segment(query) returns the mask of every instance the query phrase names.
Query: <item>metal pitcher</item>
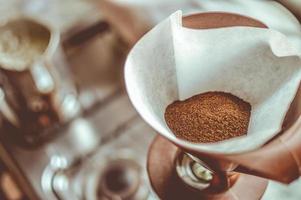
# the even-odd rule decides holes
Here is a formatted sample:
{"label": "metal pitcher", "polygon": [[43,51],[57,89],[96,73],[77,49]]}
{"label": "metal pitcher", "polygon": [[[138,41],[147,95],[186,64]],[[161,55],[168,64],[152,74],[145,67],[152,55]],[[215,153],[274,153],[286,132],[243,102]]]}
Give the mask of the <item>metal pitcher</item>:
{"label": "metal pitcher", "polygon": [[0,127],[3,131],[5,135],[10,135],[13,140],[28,143],[33,143],[39,141],[44,132],[54,127],[58,124],[66,122],[70,120],[80,112],[80,105],[77,99],[77,92],[70,76],[60,42],[60,32],[44,23],[28,17],[20,16],[8,20],[0,25],[0,122]]}

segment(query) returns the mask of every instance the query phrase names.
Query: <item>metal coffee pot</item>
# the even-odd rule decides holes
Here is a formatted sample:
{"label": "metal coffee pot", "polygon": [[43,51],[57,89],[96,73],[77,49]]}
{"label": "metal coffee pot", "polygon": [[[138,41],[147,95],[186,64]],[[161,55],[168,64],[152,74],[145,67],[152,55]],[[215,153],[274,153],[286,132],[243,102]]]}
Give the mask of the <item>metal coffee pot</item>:
{"label": "metal coffee pot", "polygon": [[[0,25],[0,125],[2,136],[8,137],[15,142],[19,142],[27,144],[32,144],[40,141],[46,132],[51,132],[51,130],[59,124],[69,121],[80,112],[80,105],[77,99],[77,92],[69,73],[60,42],[60,35],[59,31],[42,22],[23,16],[14,18],[6,21]],[[35,40],[39,40],[40,44],[41,54],[28,58],[27,62],[21,67],[18,59],[25,58],[28,53],[29,57],[31,45],[34,45]],[[31,37],[24,37],[28,33]]]}

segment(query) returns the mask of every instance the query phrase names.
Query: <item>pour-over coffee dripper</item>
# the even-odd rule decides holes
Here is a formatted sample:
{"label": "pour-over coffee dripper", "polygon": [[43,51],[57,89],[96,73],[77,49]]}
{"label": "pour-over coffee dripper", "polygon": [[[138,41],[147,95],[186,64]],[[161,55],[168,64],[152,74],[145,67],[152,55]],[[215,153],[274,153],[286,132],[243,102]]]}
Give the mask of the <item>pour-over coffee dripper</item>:
{"label": "pour-over coffee dripper", "polygon": [[[261,198],[267,186],[267,178],[287,183],[299,177],[299,163],[301,163],[297,153],[300,145],[301,134],[298,134],[299,124],[300,105],[298,103],[300,88],[286,116],[286,119],[283,124],[283,130],[280,136],[274,138],[267,144],[256,150],[249,152],[234,154],[209,153],[204,151],[200,151],[186,145],[169,140],[161,136],[157,136],[151,146],[149,151],[147,167],[151,185],[153,189],[160,199],[248,199],[253,200]],[[263,23],[254,19],[236,14],[224,13],[204,13],[183,17],[183,26],[195,29],[207,29],[220,27],[243,26],[250,26],[254,27],[267,28]],[[140,105],[133,102],[136,107]],[[128,90],[132,90],[128,84]]]}

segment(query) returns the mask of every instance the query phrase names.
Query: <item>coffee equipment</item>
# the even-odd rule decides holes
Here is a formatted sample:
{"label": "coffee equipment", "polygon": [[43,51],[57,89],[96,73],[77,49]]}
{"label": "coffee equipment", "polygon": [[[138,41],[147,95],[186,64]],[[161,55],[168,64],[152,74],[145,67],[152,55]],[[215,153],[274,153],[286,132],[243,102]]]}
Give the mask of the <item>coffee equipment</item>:
{"label": "coffee equipment", "polygon": [[[6,109],[3,115],[4,124],[1,131],[2,135],[0,149],[1,158],[12,174],[16,182],[20,183],[21,189],[29,199],[47,199],[51,200],[64,199],[94,199],[115,197],[145,199],[150,195],[145,168],[146,149],[152,138],[152,133],[146,138],[139,133],[146,130],[153,132],[146,124],[141,121],[129,102],[122,85],[122,64],[124,60],[127,47],[106,21],[100,18],[89,21],[81,22],[64,33],[60,42],[55,43],[63,60],[48,60],[62,65],[56,65],[53,72],[45,68],[47,74],[46,81],[54,77],[58,79],[50,82],[58,85],[62,83],[64,87],[42,93],[29,93],[36,95],[46,95],[50,100],[46,102],[56,118],[48,127],[38,130],[34,130],[34,134],[29,134],[33,139],[28,139],[21,132],[13,132],[19,129],[10,118],[10,114],[18,120],[19,113],[15,111],[10,99],[3,98],[2,108]],[[69,94],[68,91],[75,96],[75,104],[53,104],[52,98],[59,94]],[[20,75],[3,74],[7,80],[15,80],[15,76],[21,80],[25,75],[32,89],[27,92],[36,91],[36,86],[33,82],[32,73],[30,71]],[[27,85],[19,83],[20,88],[13,88],[5,91],[6,96],[12,92],[19,90],[29,96],[22,87]],[[45,27],[44,23],[28,18],[23,23]],[[56,77],[56,67],[65,69],[66,73],[60,72],[60,76]],[[63,115],[63,108],[70,108],[69,115]],[[32,119],[29,121],[34,124],[40,122]],[[59,33],[55,32],[54,38],[58,39]],[[37,76],[43,78],[44,73]],[[11,87],[7,82],[6,87]]]}
{"label": "coffee equipment", "polygon": [[[80,113],[80,108],[75,87],[70,75],[60,41],[60,32],[43,23],[31,18],[23,16],[11,18],[2,24],[1,29],[2,56],[1,63],[1,116],[3,122],[1,128],[4,131],[10,130],[5,136],[24,145],[32,145],[41,141],[43,137],[49,137],[46,132],[53,128],[70,120]],[[30,55],[35,53],[35,48],[41,48],[39,55]],[[14,58],[10,58],[10,56],[18,55]]]}
{"label": "coffee equipment", "polygon": [[[0,147],[1,157],[12,173],[16,181],[20,183],[22,189],[30,199],[62,199],[93,199],[102,197],[107,198],[118,195],[114,197],[124,197],[133,196],[152,199],[156,199],[150,189],[146,175],[146,165],[147,149],[156,132],[146,124],[138,115],[130,103],[124,90],[122,76],[123,61],[128,48],[120,38],[120,32],[116,32],[117,28],[109,21],[110,25],[102,17],[93,20],[77,23],[68,33],[64,32],[61,40],[68,64],[70,74],[77,89],[77,98],[84,113],[75,120],[49,131],[51,137],[46,137],[41,144],[24,147],[6,140],[2,141]],[[133,182],[121,181],[126,179],[119,179],[122,187],[107,187],[111,180],[110,171],[114,171],[122,175],[127,174],[133,178]],[[76,34],[87,27],[93,27],[82,34]],[[270,191],[276,194],[279,190],[271,186]],[[167,142],[165,146],[171,149],[176,147]],[[158,166],[164,167],[165,162],[158,160]],[[192,4],[196,9],[208,9]],[[163,13],[163,9],[161,17],[168,14],[174,10]],[[58,17],[61,22],[65,17]],[[204,170],[207,175],[210,179],[208,171]],[[150,28],[153,24],[143,27]],[[120,170],[120,165],[126,166]],[[169,154],[160,154],[167,157]],[[108,177],[103,179],[100,177]]]}
{"label": "coffee equipment", "polygon": [[[198,148],[194,145],[188,144],[181,141],[181,139],[173,138],[165,133],[157,119],[160,118],[158,109],[162,109],[162,105],[159,103],[148,108],[146,105],[157,102],[164,102],[174,94],[173,90],[169,90],[173,82],[169,79],[166,86],[160,80],[168,70],[162,70],[162,74],[157,74],[156,79],[152,79],[152,76],[147,76],[144,69],[135,74],[135,63],[139,63],[139,67],[143,67],[143,56],[134,53],[136,49],[141,47],[144,43],[140,41],[130,54],[126,63],[125,77],[130,98],[138,111],[146,121],[156,129],[161,136],[157,136],[150,147],[148,157],[147,169],[151,184],[153,189],[160,199],[253,199],[261,199],[267,186],[267,178],[285,183],[289,183],[296,179],[300,176],[299,171],[299,162],[300,136],[299,132],[300,120],[300,106],[298,103],[299,94],[297,94],[287,114],[283,124],[281,134],[277,137],[271,140],[263,146],[257,149],[240,153],[213,153],[208,150]],[[250,26],[254,27],[267,28],[264,23],[248,17],[231,13],[218,13],[210,12],[187,16],[183,18],[183,26],[192,29],[206,29],[222,27],[243,26]],[[139,97],[140,92],[136,90],[150,90],[143,95],[150,96],[146,98]],[[154,89],[158,83],[162,89],[157,95]],[[146,35],[145,41],[150,41],[151,36]],[[149,73],[156,74],[155,68]],[[144,81],[149,81],[149,85],[142,83]],[[168,94],[162,95],[162,91]],[[168,76],[173,77],[171,72]],[[166,59],[169,58],[166,52]],[[154,31],[150,33],[157,34]]]}

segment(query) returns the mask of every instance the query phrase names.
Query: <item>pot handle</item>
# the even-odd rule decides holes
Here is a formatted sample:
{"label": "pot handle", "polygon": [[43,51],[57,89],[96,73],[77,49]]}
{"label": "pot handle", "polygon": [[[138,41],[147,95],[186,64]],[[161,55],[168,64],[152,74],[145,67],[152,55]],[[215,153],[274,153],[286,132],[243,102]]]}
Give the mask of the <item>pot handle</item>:
{"label": "pot handle", "polygon": [[79,26],[72,28],[68,31],[67,32],[65,37],[63,37],[63,44],[64,48],[68,48],[77,46],[82,44],[90,40],[95,37],[103,34],[110,30],[110,26],[109,25],[106,21],[101,20],[87,26]]}
{"label": "pot handle", "polygon": [[296,122],[290,128],[267,144],[261,148],[252,152],[247,153],[240,155],[235,155],[229,156],[226,158],[240,165],[235,171],[241,172],[262,177],[270,179],[284,183],[290,183],[300,177],[301,173],[301,115]]}

